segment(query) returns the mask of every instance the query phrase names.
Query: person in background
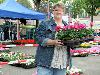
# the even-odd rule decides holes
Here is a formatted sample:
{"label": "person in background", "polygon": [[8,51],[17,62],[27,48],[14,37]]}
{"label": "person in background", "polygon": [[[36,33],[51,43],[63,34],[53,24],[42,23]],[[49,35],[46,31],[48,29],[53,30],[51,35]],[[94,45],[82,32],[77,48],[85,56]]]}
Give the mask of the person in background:
{"label": "person in background", "polygon": [[0,27],[0,41],[4,40],[3,39],[3,29],[4,28]]}
{"label": "person in background", "polygon": [[39,45],[37,49],[36,55],[35,57],[37,68],[37,75],[66,75],[66,69],[68,65],[67,60],[67,50],[66,46],[64,46],[62,42],[60,41],[62,40],[56,39],[56,29],[55,31],[56,26],[64,26],[68,24],[66,22],[62,20],[62,17],[64,13],[64,4],[60,2],[56,4],[53,7],[53,12],[52,10],[53,16],[53,17],[47,20],[41,22],[40,25],[36,28],[35,33],[35,38],[37,42]]}

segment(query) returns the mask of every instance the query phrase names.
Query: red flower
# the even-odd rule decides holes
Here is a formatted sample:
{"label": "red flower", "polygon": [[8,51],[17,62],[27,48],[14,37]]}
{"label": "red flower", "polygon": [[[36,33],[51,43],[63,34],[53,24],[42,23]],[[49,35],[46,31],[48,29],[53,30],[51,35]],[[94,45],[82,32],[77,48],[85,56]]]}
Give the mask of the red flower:
{"label": "red flower", "polygon": [[14,43],[23,44],[31,44],[35,43],[35,40],[31,39],[26,39],[28,40],[22,39],[24,40],[15,40]]}
{"label": "red flower", "polygon": [[35,40],[31,39],[27,39],[27,41],[30,45],[31,44],[35,43]]}

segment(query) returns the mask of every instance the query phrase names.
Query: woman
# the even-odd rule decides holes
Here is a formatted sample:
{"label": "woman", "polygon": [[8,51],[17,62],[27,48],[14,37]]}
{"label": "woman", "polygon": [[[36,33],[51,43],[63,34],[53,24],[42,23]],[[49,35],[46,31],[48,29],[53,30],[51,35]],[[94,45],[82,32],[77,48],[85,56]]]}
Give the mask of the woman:
{"label": "woman", "polygon": [[52,12],[54,17],[46,21],[41,22],[38,28],[37,27],[35,34],[37,42],[38,40],[39,45],[37,49],[36,57],[37,71],[37,75],[66,75],[67,59],[67,51],[65,46],[63,46],[63,42],[62,44],[61,40],[57,40],[56,37],[56,29],[55,31],[56,26],[62,26],[67,25],[66,22],[65,23],[62,19],[62,17],[64,13],[64,5],[62,3],[58,3],[54,5],[53,8],[53,12]]}

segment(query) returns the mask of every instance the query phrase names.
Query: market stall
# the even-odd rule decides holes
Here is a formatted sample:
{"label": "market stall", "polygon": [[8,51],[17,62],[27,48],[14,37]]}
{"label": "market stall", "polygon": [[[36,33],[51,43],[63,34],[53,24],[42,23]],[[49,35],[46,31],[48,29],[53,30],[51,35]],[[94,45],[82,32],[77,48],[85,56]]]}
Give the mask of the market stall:
{"label": "market stall", "polygon": [[[0,5],[0,18],[4,18],[13,19],[17,19],[18,20],[22,18],[25,19],[37,20],[41,20],[45,19],[46,15],[45,17],[45,14],[38,12],[34,11],[23,6],[14,0],[6,0],[5,2]],[[18,35],[20,34],[18,34],[19,30],[19,22],[17,22],[17,39],[19,39]],[[25,11],[22,11],[23,10]]]}

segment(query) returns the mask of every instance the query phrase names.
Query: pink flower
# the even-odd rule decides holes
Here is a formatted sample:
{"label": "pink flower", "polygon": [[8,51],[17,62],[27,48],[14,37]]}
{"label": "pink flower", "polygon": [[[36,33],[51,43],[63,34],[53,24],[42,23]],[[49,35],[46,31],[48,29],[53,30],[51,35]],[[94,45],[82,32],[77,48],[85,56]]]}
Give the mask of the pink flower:
{"label": "pink flower", "polygon": [[69,25],[70,30],[71,29],[74,29],[74,25]]}
{"label": "pink flower", "polygon": [[9,52],[10,56],[11,55],[15,54],[15,52]]}
{"label": "pink flower", "polygon": [[90,26],[92,27],[93,26],[93,22],[90,22]]}
{"label": "pink flower", "polygon": [[79,27],[79,29],[83,29],[87,27],[86,26],[85,24],[80,24]]}
{"label": "pink flower", "polygon": [[78,24],[75,24],[74,27],[74,29],[80,29]]}
{"label": "pink flower", "polygon": [[68,28],[68,26],[63,26],[63,30],[67,30]]}
{"label": "pink flower", "polygon": [[58,32],[59,30],[60,32],[61,27],[62,26],[56,26],[55,30]]}

